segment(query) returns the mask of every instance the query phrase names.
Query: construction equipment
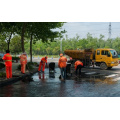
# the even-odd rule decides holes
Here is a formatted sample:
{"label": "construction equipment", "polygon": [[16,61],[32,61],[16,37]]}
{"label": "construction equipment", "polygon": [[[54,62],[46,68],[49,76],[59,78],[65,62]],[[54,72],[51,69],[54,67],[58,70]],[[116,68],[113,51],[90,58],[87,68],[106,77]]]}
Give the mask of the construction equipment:
{"label": "construction equipment", "polygon": [[78,50],[66,50],[64,51],[66,55],[70,56],[71,57],[76,60],[81,60],[83,62],[84,66],[90,66],[95,64],[96,66],[100,66],[100,68],[104,70],[106,69],[110,69],[114,66],[117,66],[118,64],[118,57],[117,52],[113,49],[101,48],[99,48],[95,50],[94,49],[90,49]]}

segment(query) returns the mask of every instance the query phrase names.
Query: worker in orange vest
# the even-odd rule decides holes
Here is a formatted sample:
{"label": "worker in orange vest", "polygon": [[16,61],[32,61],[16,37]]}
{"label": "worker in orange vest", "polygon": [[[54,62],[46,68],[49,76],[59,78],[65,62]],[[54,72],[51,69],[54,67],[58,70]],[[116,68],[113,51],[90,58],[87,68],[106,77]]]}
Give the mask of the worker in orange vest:
{"label": "worker in orange vest", "polygon": [[6,54],[4,55],[2,59],[5,60],[6,72],[6,77],[7,79],[12,78],[12,57],[9,52],[11,51],[7,50],[6,49]]}
{"label": "worker in orange vest", "polygon": [[61,75],[61,80],[64,81],[65,81],[66,77],[66,69],[67,63],[66,65],[67,59],[67,58],[63,56],[62,52],[60,55],[60,58],[58,64],[59,69],[60,67]]}
{"label": "worker in orange vest", "polygon": [[38,71],[40,71],[41,69],[42,66],[42,71],[43,73],[45,69],[45,62],[47,66],[47,56],[46,56],[42,58],[39,65]]}
{"label": "worker in orange vest", "polygon": [[72,57],[70,57],[70,60],[72,60]]}
{"label": "worker in orange vest", "polygon": [[21,69],[21,73],[25,74],[25,72],[27,61],[27,54],[24,52],[20,57]]}
{"label": "worker in orange vest", "polygon": [[75,63],[75,68],[76,72],[75,70],[77,76],[77,72],[79,69],[79,74],[81,77],[81,68],[83,67],[83,63],[81,61],[77,60]]}

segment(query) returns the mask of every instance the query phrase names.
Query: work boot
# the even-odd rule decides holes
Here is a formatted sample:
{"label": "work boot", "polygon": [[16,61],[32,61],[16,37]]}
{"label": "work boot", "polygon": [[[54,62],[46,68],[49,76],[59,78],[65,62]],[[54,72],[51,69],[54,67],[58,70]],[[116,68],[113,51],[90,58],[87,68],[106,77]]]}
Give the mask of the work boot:
{"label": "work boot", "polygon": [[59,79],[64,82],[65,80],[63,78]]}

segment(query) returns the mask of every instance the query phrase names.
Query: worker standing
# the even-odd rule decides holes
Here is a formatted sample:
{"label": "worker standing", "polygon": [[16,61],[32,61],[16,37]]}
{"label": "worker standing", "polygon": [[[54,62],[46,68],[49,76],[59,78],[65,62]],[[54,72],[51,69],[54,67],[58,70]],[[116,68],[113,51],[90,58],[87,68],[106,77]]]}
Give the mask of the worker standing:
{"label": "worker standing", "polygon": [[7,50],[6,49],[6,54],[4,55],[2,59],[5,60],[6,72],[6,77],[7,79],[12,78],[12,57],[9,52],[11,51]]}
{"label": "worker standing", "polygon": [[25,74],[25,72],[27,61],[27,56],[25,52],[20,56],[21,69],[21,73]]}
{"label": "worker standing", "polygon": [[81,68],[83,67],[83,63],[81,61],[77,60],[75,63],[75,68],[76,72],[75,70],[77,76],[77,72],[79,69],[79,76],[81,76]]}
{"label": "worker standing", "polygon": [[66,65],[67,59],[67,58],[63,56],[62,52],[60,55],[60,58],[58,64],[59,69],[60,67],[61,73],[61,80],[64,81],[65,81],[66,77],[66,69],[67,63]]}
{"label": "worker standing", "polygon": [[42,71],[43,73],[45,69],[45,62],[47,66],[47,56],[46,56],[42,58],[39,65],[38,71],[40,71],[41,69],[42,66]]}

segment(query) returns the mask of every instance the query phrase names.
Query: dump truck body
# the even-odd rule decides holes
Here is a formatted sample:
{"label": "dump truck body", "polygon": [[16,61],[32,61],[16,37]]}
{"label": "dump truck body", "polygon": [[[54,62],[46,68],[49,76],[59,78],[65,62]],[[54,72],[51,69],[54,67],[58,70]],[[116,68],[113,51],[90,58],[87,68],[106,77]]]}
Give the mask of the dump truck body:
{"label": "dump truck body", "polygon": [[83,62],[84,66],[90,65],[93,61],[96,65],[96,66],[100,66],[101,69],[113,68],[111,67],[119,65],[118,64],[118,57],[117,52],[113,49],[105,49],[101,48],[100,50],[100,48],[95,50],[94,49],[90,49],[78,50],[66,50],[64,51],[66,55],[70,56],[71,57],[76,60],[81,60]]}

